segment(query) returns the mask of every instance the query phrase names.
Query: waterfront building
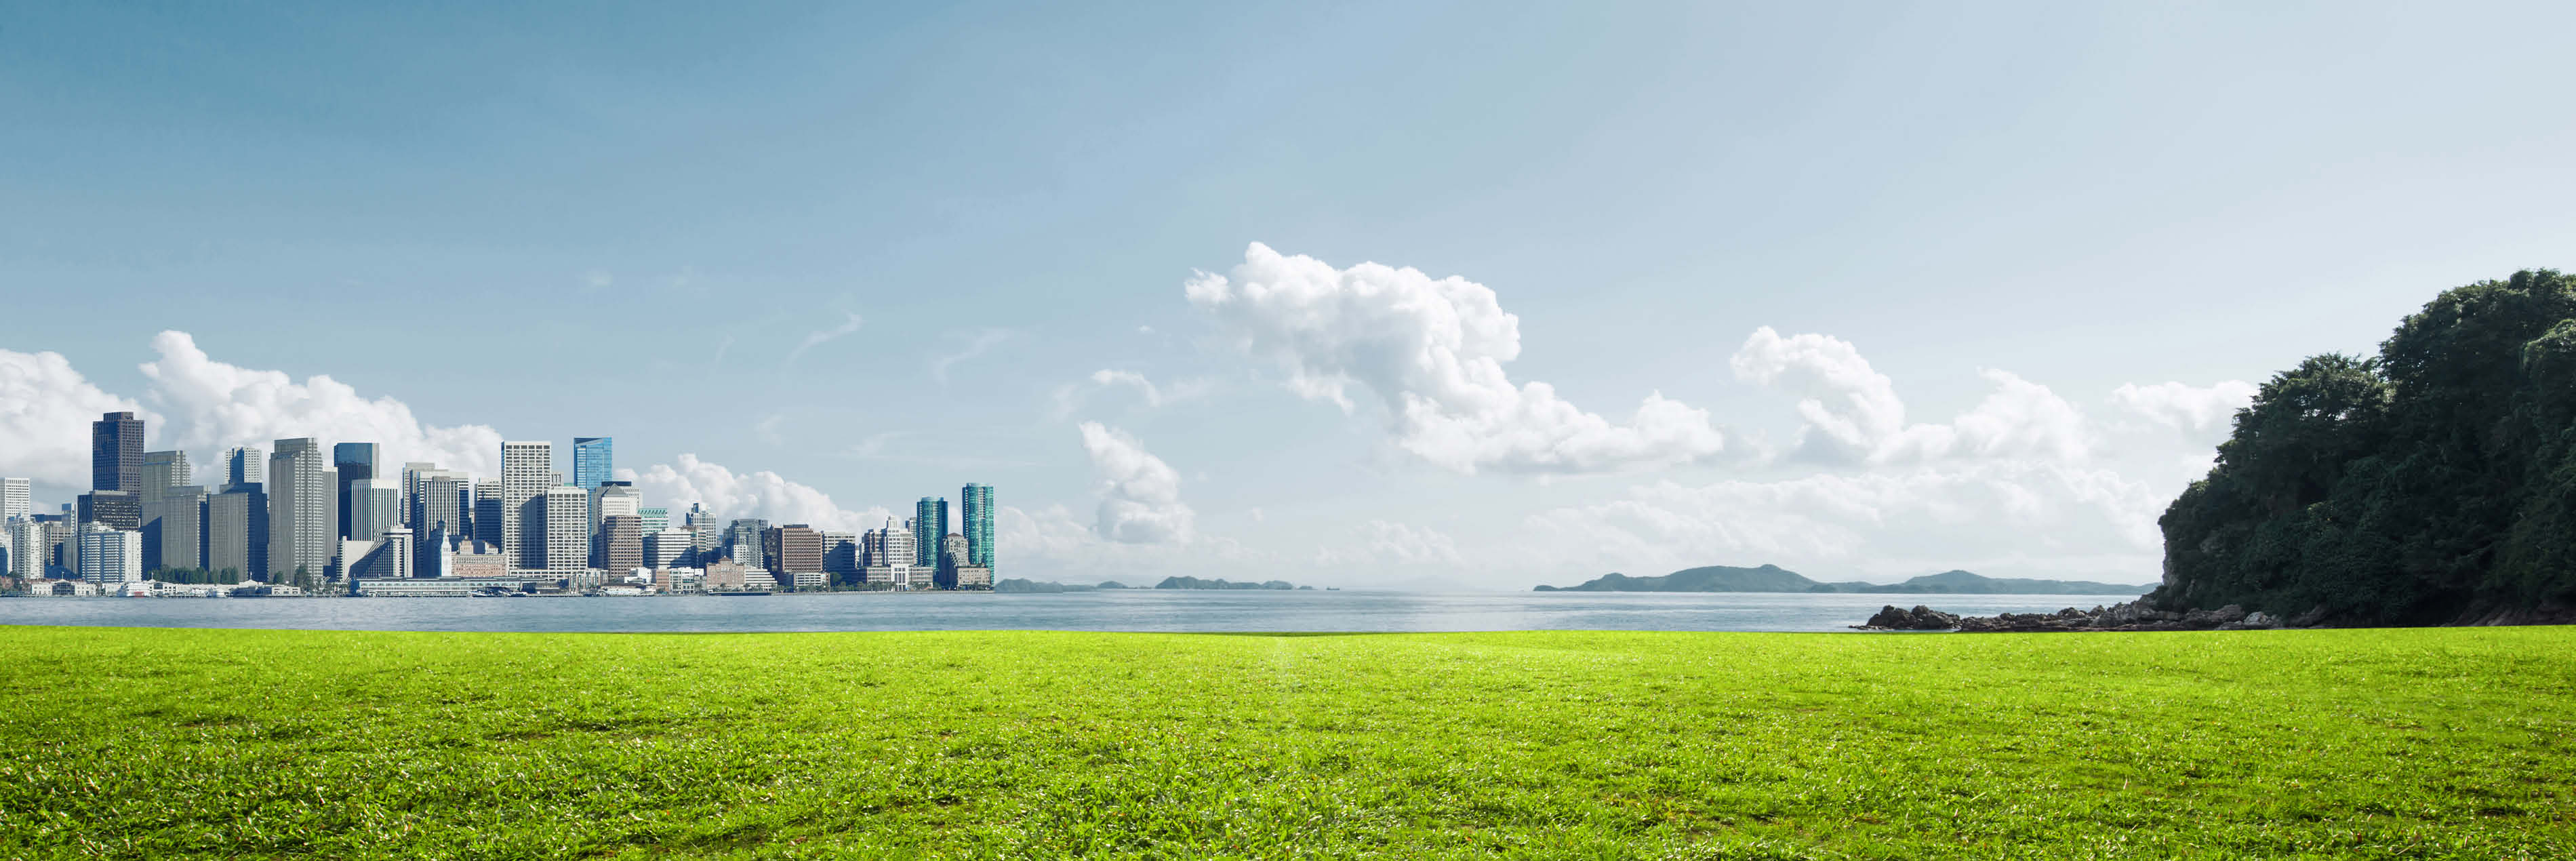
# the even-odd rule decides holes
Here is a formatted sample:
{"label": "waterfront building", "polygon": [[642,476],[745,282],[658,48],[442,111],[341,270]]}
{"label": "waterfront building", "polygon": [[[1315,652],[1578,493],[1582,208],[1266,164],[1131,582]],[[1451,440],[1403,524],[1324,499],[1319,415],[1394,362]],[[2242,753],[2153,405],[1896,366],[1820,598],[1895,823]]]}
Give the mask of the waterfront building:
{"label": "waterfront building", "polygon": [[0,524],[32,515],[31,500],[31,480],[26,478],[0,478]]}
{"label": "waterfront building", "polygon": [[339,537],[371,538],[353,526],[352,516],[357,510],[357,502],[351,498],[351,490],[354,483],[375,479],[378,475],[377,467],[381,456],[380,444],[363,442],[343,442],[333,446],[333,467],[336,471],[335,500],[338,507],[334,533]]}
{"label": "waterfront building", "polygon": [[694,557],[696,533],[686,529],[665,529],[646,533],[644,537],[645,566],[657,568],[677,568],[686,566]]}
{"label": "waterfront building", "polygon": [[962,532],[967,542],[967,552],[963,564],[983,567],[989,569],[994,566],[993,525],[994,518],[993,489],[989,484],[969,483],[962,488],[960,506]]}
{"label": "waterfront building", "polygon": [[886,585],[895,588],[919,588],[931,585],[933,569],[917,565],[918,553],[910,523],[900,528],[890,521],[884,527],[862,533],[861,540],[863,559],[862,581],[872,585]]}
{"label": "waterfront building", "polygon": [[956,566],[951,574],[952,580],[951,588],[962,590],[990,590],[993,584],[992,569],[986,566],[968,565]]}
{"label": "waterfront building", "polygon": [[142,564],[142,536],[138,531],[112,529],[94,524],[85,524],[79,534],[79,579],[94,584],[119,584],[145,579]]}
{"label": "waterfront building", "polygon": [[695,594],[705,591],[706,585],[705,573],[702,569],[678,567],[657,567],[651,573],[651,583],[658,592],[665,594]]}
{"label": "waterfront building", "polygon": [[822,570],[835,581],[847,584],[860,583],[860,575],[863,569],[857,533],[824,530],[820,532],[823,558]]}
{"label": "waterfront building", "polygon": [[[763,538],[764,555],[768,561],[767,570],[780,575],[803,574],[822,574],[823,557],[820,533],[805,524],[790,524],[765,530]],[[781,582],[790,582],[788,578],[781,576]]]}
{"label": "waterfront building", "polygon": [[415,576],[415,554],[411,532],[405,527],[395,525],[384,530],[382,538],[376,540],[346,539],[342,542],[344,563],[344,578],[351,581],[374,579],[407,579]]}
{"label": "waterfront building", "polygon": [[247,484],[266,484],[266,451],[256,447],[236,447],[227,450],[223,458],[223,466],[225,473],[224,488]]}
{"label": "waterfront building", "polygon": [[[552,449],[550,441],[504,441],[501,484],[500,543],[513,571],[543,569],[546,550],[542,503],[538,501],[556,483],[552,481]],[[586,530],[586,521],[574,521],[570,527],[578,534]]]}
{"label": "waterfront building", "polygon": [[267,554],[270,546],[268,522],[269,510],[263,483],[255,482],[235,482],[208,499],[205,522],[205,569],[218,572],[231,569],[245,578],[263,579],[268,575]]}
{"label": "waterfront building", "polygon": [[645,566],[645,551],[640,517],[632,514],[613,514],[601,520],[595,535],[595,565],[609,571],[624,571]]}
{"label": "waterfront building", "polygon": [[573,442],[573,484],[587,491],[596,489],[613,477],[613,437],[576,437]]}
{"label": "waterfront building", "polygon": [[22,579],[33,579],[44,577],[48,544],[44,525],[30,518],[18,517],[6,521],[6,528],[9,534],[11,550],[6,571],[8,575]]}
{"label": "waterfront building", "polygon": [[628,481],[606,481],[588,489],[589,520],[586,527],[595,546],[595,534],[603,518],[614,515],[639,515],[640,505],[640,495]]}
{"label": "waterfront building", "polygon": [[141,490],[145,423],[129,412],[104,412],[102,419],[92,423],[92,490],[119,491],[139,494]]}
{"label": "waterfront building", "polygon": [[756,518],[743,518],[733,520],[727,530],[726,546],[730,557],[750,567],[766,569],[766,561],[763,555],[763,534],[768,528],[767,520]]}
{"label": "waterfront building", "polygon": [[923,497],[918,500],[912,526],[917,557],[913,564],[925,568],[938,567],[942,538],[947,532],[947,504],[943,497]]}
{"label": "waterfront building", "polygon": [[459,549],[450,556],[449,562],[452,576],[459,578],[492,579],[511,576],[507,556],[498,545],[478,541]]}
{"label": "waterfront building", "polygon": [[269,529],[268,573],[290,575],[300,570],[318,574],[329,569],[336,549],[334,534],[338,527],[336,470],[325,465],[325,453],[313,438],[276,439],[269,463],[268,502],[270,506]]}
{"label": "waterfront building", "polygon": [[581,488],[566,485],[547,487],[537,496],[533,507],[537,514],[531,521],[536,526],[538,554],[536,567],[553,576],[571,576],[588,570],[590,557],[588,542],[588,494]]}

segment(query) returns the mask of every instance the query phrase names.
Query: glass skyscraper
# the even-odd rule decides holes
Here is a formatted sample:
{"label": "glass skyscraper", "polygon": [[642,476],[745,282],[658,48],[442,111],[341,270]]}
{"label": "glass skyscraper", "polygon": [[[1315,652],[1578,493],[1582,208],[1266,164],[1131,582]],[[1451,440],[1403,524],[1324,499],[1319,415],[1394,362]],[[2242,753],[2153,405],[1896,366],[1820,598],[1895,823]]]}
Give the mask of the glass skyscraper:
{"label": "glass skyscraper", "polygon": [[939,565],[943,538],[947,532],[947,504],[943,497],[923,497],[916,504],[916,515],[912,523],[915,542],[916,566],[935,567]]}
{"label": "glass skyscraper", "polygon": [[359,537],[351,526],[350,514],[357,507],[351,497],[351,487],[354,483],[378,478],[377,467],[382,451],[377,443],[345,442],[333,445],[333,466],[337,471],[335,499],[338,510],[334,527],[337,538]]}
{"label": "glass skyscraper", "polygon": [[603,482],[613,479],[613,437],[578,437],[573,442],[573,463],[572,484],[587,491],[596,490]]}
{"label": "glass skyscraper", "polygon": [[993,532],[993,488],[989,485],[970,483],[963,487],[960,502],[963,534],[967,542],[967,557],[965,564],[990,568],[994,563]]}

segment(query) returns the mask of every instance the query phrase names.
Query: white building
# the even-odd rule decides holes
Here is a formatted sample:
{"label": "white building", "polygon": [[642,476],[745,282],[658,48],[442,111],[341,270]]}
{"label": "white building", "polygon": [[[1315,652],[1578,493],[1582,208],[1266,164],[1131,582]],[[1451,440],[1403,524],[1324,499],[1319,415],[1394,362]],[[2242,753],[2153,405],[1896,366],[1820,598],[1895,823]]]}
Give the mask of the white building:
{"label": "white building", "polygon": [[370,478],[350,482],[348,495],[349,505],[349,537],[367,540],[381,540],[386,530],[403,524],[403,495],[400,480],[384,478]]}
{"label": "white building", "polygon": [[540,525],[541,554],[536,567],[554,575],[569,576],[588,570],[590,561],[587,511],[588,495],[582,488],[569,486],[545,487],[536,499],[539,517],[531,521]]}
{"label": "white building", "polygon": [[653,568],[676,568],[694,550],[696,535],[690,529],[674,528],[648,533],[645,537],[645,566]]}
{"label": "white building", "polygon": [[24,579],[31,579],[43,576],[47,548],[46,531],[41,523],[23,517],[8,521],[6,525],[10,540],[11,551],[9,555],[7,574]]}
{"label": "white building", "polygon": [[30,478],[0,478],[0,523],[31,516]]}
{"label": "white building", "polygon": [[[500,487],[500,542],[511,571],[544,569],[546,552],[543,503],[539,501],[553,484],[551,442],[505,441],[503,445],[503,463]],[[576,545],[585,540],[586,519],[572,521],[577,536]]]}
{"label": "white building", "polygon": [[330,467],[330,455],[312,438],[277,439],[269,466],[268,566],[271,574],[292,574],[300,569],[319,575],[331,565],[338,529],[337,506],[337,470]]}
{"label": "white building", "polygon": [[83,581],[95,584],[117,584],[143,580],[142,555],[142,537],[140,532],[100,528],[82,530],[79,539],[81,546],[79,575]]}

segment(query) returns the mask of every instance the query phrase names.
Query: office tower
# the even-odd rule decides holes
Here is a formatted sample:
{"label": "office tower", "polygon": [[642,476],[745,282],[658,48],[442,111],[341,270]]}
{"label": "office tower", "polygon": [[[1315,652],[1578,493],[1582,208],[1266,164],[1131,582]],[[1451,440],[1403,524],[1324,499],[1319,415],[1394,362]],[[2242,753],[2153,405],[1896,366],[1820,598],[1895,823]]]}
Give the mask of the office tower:
{"label": "office tower", "polygon": [[327,465],[327,455],[315,439],[309,438],[276,439],[269,462],[267,487],[269,548],[266,561],[272,575],[294,575],[300,571],[318,576],[329,569],[336,552],[338,486],[336,470]]}
{"label": "office tower", "polygon": [[417,536],[425,537],[442,526],[448,534],[461,534],[465,530],[473,501],[473,482],[463,471],[437,469],[433,465],[420,468],[407,470],[411,485],[405,506],[407,523]]}
{"label": "office tower", "polygon": [[76,520],[80,523],[97,523],[113,529],[139,531],[142,525],[142,509],[139,494],[133,492],[109,490],[95,490],[76,497]]}
{"label": "office tower", "polygon": [[868,583],[904,587],[914,586],[917,579],[926,583],[928,576],[918,576],[924,571],[914,564],[918,556],[910,523],[898,529],[890,520],[883,528],[865,531],[860,538],[864,557],[863,578]]}
{"label": "office tower", "polygon": [[964,562],[959,563],[990,568],[994,563],[993,530],[993,489],[989,484],[969,483],[962,488],[960,501],[962,533],[967,541],[967,552]]}
{"label": "office tower", "polygon": [[724,528],[709,518],[686,528],[692,535],[691,552],[696,562],[701,565],[708,561],[721,555],[725,532]]}
{"label": "office tower", "polygon": [[639,507],[637,511],[643,525],[645,533],[649,535],[661,531],[670,527],[668,509],[664,507]]}
{"label": "office tower", "polygon": [[143,460],[144,423],[131,412],[108,412],[92,425],[93,475],[91,489],[139,493],[141,489],[141,468]]}
{"label": "office tower", "polygon": [[344,497],[349,505],[346,519],[349,538],[372,541],[382,541],[387,530],[401,525],[402,496],[399,482],[392,479],[371,478],[345,483]]}
{"label": "office tower", "polygon": [[600,522],[606,517],[616,515],[639,516],[640,496],[629,481],[606,481],[588,489],[589,522],[586,526],[586,540],[593,540]]}
{"label": "office tower", "polygon": [[645,554],[640,516],[630,514],[614,514],[601,519],[595,533],[597,567],[620,576],[638,567],[645,567]]}
{"label": "office tower", "polygon": [[936,567],[939,563],[938,555],[941,547],[940,540],[947,532],[947,506],[944,498],[924,497],[917,501],[916,515],[912,522],[917,557],[914,564],[921,567]]}
{"label": "office tower", "polygon": [[334,535],[341,537],[357,537],[352,530],[350,516],[356,507],[350,496],[350,486],[356,482],[377,478],[377,466],[381,454],[380,447],[377,443],[345,442],[333,446],[333,468],[337,470],[335,497],[338,509]]}
{"label": "office tower", "polygon": [[835,582],[855,583],[862,568],[857,533],[824,530],[820,532],[823,558],[822,569],[825,573],[832,575]]}
{"label": "office tower", "polygon": [[573,443],[573,484],[587,491],[595,489],[613,477],[613,439],[609,437],[576,437]]}
{"label": "office tower", "polygon": [[119,584],[143,580],[141,535],[135,531],[112,529],[86,523],[79,535],[80,544],[78,574],[81,579],[101,585]]}
{"label": "office tower", "polygon": [[942,569],[948,569],[969,563],[969,546],[967,538],[962,533],[949,533],[942,537],[941,552],[938,564]]}
{"label": "office tower", "polygon": [[431,462],[405,462],[400,475],[404,525],[414,528],[416,538],[425,538],[428,531],[426,527],[413,523],[411,519],[415,513],[418,487],[418,477],[420,473],[436,470],[436,464]]}
{"label": "office tower", "polygon": [[590,555],[587,538],[587,493],[576,486],[545,487],[533,500],[530,508],[535,514],[530,523],[534,530],[538,565],[549,575],[575,575],[589,568]]}
{"label": "office tower", "polygon": [[696,533],[691,530],[674,528],[645,533],[644,545],[645,565],[657,569],[686,567],[692,559],[695,549]]}
{"label": "office tower", "polygon": [[62,570],[51,573],[68,578],[77,578],[79,565],[81,523],[66,516],[45,523],[45,535],[41,543],[45,545],[43,565]]}
{"label": "office tower", "polygon": [[701,502],[692,502],[684,515],[682,525],[693,528],[703,524],[711,524],[716,523],[717,519],[713,513],[705,508]]}
{"label": "office tower", "polygon": [[206,488],[199,485],[183,485],[164,489],[158,500],[144,503],[143,542],[144,570],[148,572],[163,569],[196,569],[204,566]]}
{"label": "office tower", "polygon": [[[550,487],[552,455],[551,442],[503,442],[503,473],[501,479],[501,518],[500,543],[513,571],[543,569],[545,554],[542,503],[537,502]],[[576,521],[573,526],[577,533],[585,524]]]}
{"label": "office tower", "polygon": [[0,524],[15,519],[27,517],[32,513],[31,503],[30,478],[0,478]]}
{"label": "office tower", "polygon": [[154,502],[166,488],[189,484],[192,479],[192,468],[185,451],[147,451],[143,456],[138,490],[144,503]]}
{"label": "office tower", "polygon": [[469,518],[472,540],[489,546],[499,553],[504,541],[503,527],[504,521],[501,483],[495,479],[476,479],[473,486],[473,515]]}
{"label": "office tower", "polygon": [[269,546],[268,507],[263,484],[258,482],[238,482],[228,485],[225,491],[208,498],[206,518],[206,569],[220,573],[230,568],[245,578],[264,579],[268,572],[267,555]]}
{"label": "office tower", "polygon": [[46,529],[42,523],[26,518],[15,518],[6,522],[11,548],[6,574],[23,579],[43,577],[48,548],[46,538]]}
{"label": "office tower", "polygon": [[767,570],[782,574],[823,572],[821,534],[806,524],[789,524],[764,531],[764,554],[768,562]]}
{"label": "office tower", "polygon": [[763,534],[769,526],[766,520],[754,518],[734,519],[727,530],[726,545],[731,558],[749,567],[766,569],[766,562],[763,553]]}
{"label": "office tower", "polygon": [[227,450],[224,456],[225,488],[235,485],[265,483],[266,452],[256,447],[237,447]]}

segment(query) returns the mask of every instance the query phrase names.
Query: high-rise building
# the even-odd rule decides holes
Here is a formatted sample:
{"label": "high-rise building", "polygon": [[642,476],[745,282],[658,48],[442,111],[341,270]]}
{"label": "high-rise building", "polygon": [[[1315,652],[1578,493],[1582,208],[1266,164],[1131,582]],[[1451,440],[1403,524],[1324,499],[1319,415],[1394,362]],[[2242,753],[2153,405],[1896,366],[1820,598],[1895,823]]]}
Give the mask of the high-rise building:
{"label": "high-rise building", "polygon": [[327,456],[316,440],[309,438],[276,439],[269,463],[268,501],[270,506],[268,522],[270,574],[293,575],[300,571],[318,575],[329,569],[336,552],[338,487],[336,470],[326,465]]}
{"label": "high-rise building", "polygon": [[22,517],[6,520],[6,528],[9,532],[11,549],[7,569],[9,575],[23,579],[43,577],[49,549],[45,526],[40,522]]}
{"label": "high-rise building", "polygon": [[646,567],[641,518],[632,514],[614,514],[600,520],[594,536],[596,549],[594,566],[619,576],[639,567]]}
{"label": "high-rise building", "polygon": [[258,482],[236,482],[228,485],[223,492],[209,498],[206,511],[205,568],[218,573],[230,569],[246,578],[263,578],[268,574],[267,555],[270,544],[268,524],[269,511],[263,484]]}
{"label": "high-rise building", "polygon": [[344,442],[333,445],[333,468],[337,471],[336,500],[338,508],[335,534],[340,537],[368,537],[357,535],[353,530],[350,517],[357,507],[350,494],[351,485],[378,477],[377,467],[381,456],[381,447],[377,443],[355,442]]}
{"label": "high-rise building", "polygon": [[134,492],[109,490],[94,490],[76,497],[76,520],[80,523],[96,523],[114,529],[140,532],[142,526],[142,507],[139,494]]}
{"label": "high-rise building", "polygon": [[961,565],[970,564],[968,539],[962,533],[949,533],[942,537],[942,549],[939,566],[945,570]]}
{"label": "high-rise building", "polygon": [[763,533],[769,528],[766,519],[743,518],[733,520],[727,530],[726,545],[730,558],[747,566],[766,570],[767,566],[763,550]]}
{"label": "high-rise building", "polygon": [[145,503],[144,538],[144,567],[147,572],[165,568],[190,569],[204,567],[206,487],[191,484],[167,488],[162,491],[158,500]]}
{"label": "high-rise building", "polygon": [[24,478],[0,478],[0,523],[19,518],[29,517],[32,512],[31,504],[30,479]]}
{"label": "high-rise building", "polygon": [[141,466],[141,481],[138,490],[144,503],[154,502],[166,488],[190,484],[192,477],[192,468],[184,451],[146,451]]}
{"label": "high-rise building", "polygon": [[989,485],[977,483],[965,484],[961,492],[960,508],[962,532],[967,541],[967,551],[964,564],[990,568],[994,563],[993,530],[993,488]]}
{"label": "high-rise building", "polygon": [[[778,574],[808,573],[821,573],[823,569],[823,550],[820,533],[805,524],[789,524],[764,531],[764,555],[768,561],[767,569]],[[788,578],[781,577],[781,582],[790,582]]]}
{"label": "high-rise building", "polygon": [[399,476],[401,482],[402,514],[404,526],[414,527],[415,539],[425,539],[429,530],[425,527],[414,524],[411,519],[415,512],[418,487],[418,474],[436,469],[436,464],[432,462],[405,462]]}
{"label": "high-rise building", "polygon": [[411,486],[406,502],[407,521],[417,537],[425,537],[443,527],[449,535],[464,534],[474,501],[472,479],[462,471],[437,469],[433,466],[419,464],[420,468],[406,470]]}
{"label": "high-rise building", "polygon": [[265,484],[266,452],[256,447],[236,447],[226,451],[223,460],[223,467],[225,472],[224,487],[245,484]]}
{"label": "high-rise building", "polygon": [[615,515],[639,516],[640,496],[629,481],[606,481],[588,489],[589,521],[585,538],[595,543],[598,526],[605,517]]}
{"label": "high-rise building", "polygon": [[346,518],[349,538],[371,541],[382,541],[387,530],[401,526],[402,492],[398,481],[384,478],[368,478],[345,484],[344,496],[350,508]]}
{"label": "high-rise building", "polygon": [[659,569],[686,567],[693,557],[696,533],[692,530],[675,528],[645,533],[644,542],[645,566]]}
{"label": "high-rise building", "polygon": [[475,479],[473,486],[473,510],[469,519],[471,540],[488,545],[499,552],[504,543],[504,507],[501,484],[497,479]]}
{"label": "high-rise building", "polygon": [[145,424],[131,412],[108,412],[92,425],[93,475],[91,489],[140,493],[142,469]]}
{"label": "high-rise building", "polygon": [[545,487],[534,499],[531,508],[536,514],[531,524],[537,534],[538,566],[549,575],[578,575],[589,568],[587,493],[576,486]]}
{"label": "high-rise building", "polygon": [[639,507],[637,511],[647,535],[664,530],[670,527],[668,511],[667,507]]}
{"label": "high-rise building", "polygon": [[142,541],[139,532],[106,528],[95,524],[84,524],[79,536],[80,550],[79,578],[103,586],[144,580],[141,557]]}
{"label": "high-rise building", "polygon": [[899,528],[890,521],[883,528],[865,531],[861,537],[864,581],[869,584],[906,588],[930,585],[930,569],[915,565],[918,555],[911,523]]}
{"label": "high-rise building", "polygon": [[613,477],[613,437],[576,437],[573,443],[573,484],[587,491],[595,489]]}
{"label": "high-rise building", "polygon": [[918,500],[912,525],[917,556],[914,564],[921,567],[934,568],[939,564],[940,540],[947,532],[947,505],[944,498],[934,497],[923,497]]}
{"label": "high-rise building", "polygon": [[[348,579],[401,579],[415,576],[416,554],[412,535],[406,527],[395,525],[386,530],[383,538],[377,540],[347,539],[342,542],[343,550],[344,577]],[[383,479],[398,496],[400,491],[398,482]]]}
{"label": "high-rise building", "polygon": [[[552,484],[552,448],[550,442],[536,441],[503,442],[503,463],[501,481],[501,544],[512,571],[545,569],[545,532],[541,498]],[[578,535],[587,523],[576,521],[572,526]]]}
{"label": "high-rise building", "polygon": [[823,558],[822,571],[831,575],[835,582],[858,583],[862,566],[857,533],[824,530],[820,532]]}

